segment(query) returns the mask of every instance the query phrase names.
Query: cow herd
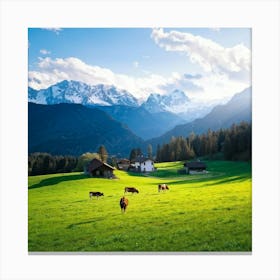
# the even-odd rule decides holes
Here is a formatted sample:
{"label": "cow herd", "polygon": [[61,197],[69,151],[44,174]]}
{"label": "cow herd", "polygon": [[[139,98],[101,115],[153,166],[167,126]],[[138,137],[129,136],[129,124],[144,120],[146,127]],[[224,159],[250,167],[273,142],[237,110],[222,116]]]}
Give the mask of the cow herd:
{"label": "cow herd", "polygon": [[[125,213],[126,209],[128,205],[128,200],[124,195],[120,200],[120,206],[122,213]],[[125,187],[124,192],[124,194],[131,192],[132,194],[136,193],[140,193],[139,192],[135,187]],[[88,193],[91,200],[93,196],[97,198],[104,196],[104,193],[98,192],[92,192],[92,191]],[[159,184],[158,187],[158,192],[169,190],[167,184]]]}

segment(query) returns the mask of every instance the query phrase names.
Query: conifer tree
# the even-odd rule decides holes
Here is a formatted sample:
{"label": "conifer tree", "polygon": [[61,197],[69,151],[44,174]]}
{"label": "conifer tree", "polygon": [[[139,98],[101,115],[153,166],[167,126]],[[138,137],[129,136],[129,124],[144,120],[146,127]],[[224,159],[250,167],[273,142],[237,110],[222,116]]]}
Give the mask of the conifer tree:
{"label": "conifer tree", "polygon": [[149,159],[152,159],[153,157],[152,146],[150,143],[147,148],[147,155]]}
{"label": "conifer tree", "polygon": [[101,161],[106,163],[107,162],[108,154],[108,153],[104,145],[101,145],[98,150],[98,154],[100,155]]}

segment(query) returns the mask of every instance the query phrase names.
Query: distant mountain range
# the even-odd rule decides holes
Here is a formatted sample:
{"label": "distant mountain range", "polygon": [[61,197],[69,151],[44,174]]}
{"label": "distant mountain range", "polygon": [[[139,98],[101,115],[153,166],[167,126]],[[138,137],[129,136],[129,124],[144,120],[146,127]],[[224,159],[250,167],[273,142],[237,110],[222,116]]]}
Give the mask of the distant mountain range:
{"label": "distant mountain range", "polygon": [[142,104],[130,93],[124,90],[118,89],[116,87],[101,84],[93,86],[77,81],[67,81],[65,80],[46,89],[39,90],[35,90],[29,87],[28,90],[28,101],[33,103],[51,105],[55,104],[68,103],[81,104],[87,106],[97,107],[112,116],[114,119],[123,123],[132,131],[141,138],[146,139],[157,137],[161,135],[176,125],[181,124],[188,120],[195,118],[193,114],[188,115],[190,118],[177,115],[186,113],[188,107],[191,102],[184,92],[176,90],[166,95],[153,94]]}
{"label": "distant mountain range", "polygon": [[79,104],[67,104],[45,105],[36,104],[32,103],[28,103],[28,149],[29,153],[36,152],[47,152],[56,155],[80,155],[86,152],[96,152],[100,145],[104,145],[109,153],[117,155],[127,156],[132,148],[143,146],[143,140],[138,137],[122,124],[114,120],[104,112],[96,108],[88,108]]}
{"label": "distant mountain range", "polygon": [[90,85],[76,81],[66,81],[66,80],[51,86],[46,89],[36,90],[32,88],[28,87],[28,101],[39,104],[47,104],[49,105],[63,103],[74,103],[89,106],[116,106],[114,105],[123,106],[138,107],[140,106],[151,114],[163,112],[167,112],[178,115],[185,120],[189,120],[207,113],[211,109],[208,107],[204,107],[198,108],[183,91],[176,89],[169,93],[163,95],[156,93],[151,93],[145,102],[141,102],[134,97],[133,94],[125,90],[119,89],[114,86],[100,84],[98,85]]}
{"label": "distant mountain range", "polygon": [[189,97],[182,91],[176,89],[169,93],[162,95],[155,93],[150,94],[146,101],[142,102],[142,103],[133,96],[133,94],[127,91],[119,89],[114,86],[100,84],[98,85],[90,85],[76,81],[66,81],[66,80],[51,86],[46,89],[36,90],[29,87],[28,90],[28,101],[39,104],[47,104],[49,105],[63,103],[74,103],[89,106],[119,106],[140,107],[150,113],[155,114],[163,112],[167,112],[177,116],[185,121],[189,121],[208,113],[212,107],[201,107],[199,108],[195,107]]}
{"label": "distant mountain range", "polygon": [[209,129],[213,130],[217,130],[221,128],[226,128],[230,127],[234,123],[239,123],[242,121],[252,122],[252,101],[251,103],[252,93],[251,88],[248,88],[243,91],[233,96],[231,100],[227,103],[223,105],[219,105],[214,107],[211,112],[202,118],[197,119],[191,122],[181,125],[176,126],[176,127],[157,138],[152,139],[148,141],[150,143],[154,145],[154,147],[158,144],[168,143],[172,136],[179,136],[188,137],[191,132],[193,132],[196,134],[200,134],[205,132]]}
{"label": "distant mountain range", "polygon": [[138,101],[132,94],[124,90],[117,89],[116,87],[101,84],[99,85],[89,85],[81,82],[75,81],[66,81],[66,80],[51,86],[49,88],[40,90],[35,90],[29,87],[28,90],[28,101],[39,104],[47,104],[72,103],[87,105],[104,105],[102,106],[115,105],[139,106]]}
{"label": "distant mountain range", "polygon": [[[199,134],[205,132],[209,129],[216,130],[229,127],[233,123],[252,120],[251,95],[251,87],[235,95],[228,103],[210,108],[193,108],[191,102],[184,92],[176,90],[167,95],[151,94],[147,100],[142,104],[129,92],[105,85],[90,86],[81,82],[71,81],[64,81],[43,90],[28,89],[28,98],[30,102],[28,107],[29,113],[28,119],[29,125],[28,129],[29,137],[29,152],[48,152],[54,154],[64,154],[79,155],[88,151],[95,152],[101,144],[105,145],[110,153],[128,156],[132,148],[141,147],[145,152],[148,144],[152,144],[155,152],[156,145],[169,142],[172,136],[180,136],[187,137],[192,132]],[[185,113],[188,117],[182,118]]]}
{"label": "distant mountain range", "polygon": [[151,113],[149,112],[141,106],[139,107],[122,106],[115,105],[117,106],[103,106],[97,107],[101,110],[105,112],[109,115],[114,119],[126,125],[134,133],[140,137],[145,140],[162,135],[162,134],[171,129],[178,124],[182,124],[186,121],[174,114],[169,112],[163,112]]}
{"label": "distant mountain range", "polygon": [[[28,101],[39,104],[46,104],[73,103],[87,105],[112,106],[117,105],[135,107],[139,107],[140,103],[132,94],[124,90],[119,89],[114,86],[100,84],[98,85],[90,85],[76,81],[66,81],[66,80],[51,86],[46,89],[36,90],[29,87],[28,90]],[[191,102],[190,100],[183,91],[175,90],[167,94],[163,95],[151,93],[147,100],[140,106],[151,113],[168,112],[176,114],[186,112]]]}
{"label": "distant mountain range", "polygon": [[209,113],[213,106],[208,105],[200,106],[195,105],[183,91],[175,90],[171,92],[164,95],[156,94],[157,93],[152,93],[145,102],[141,104],[141,107],[145,109],[149,112],[153,114],[158,113],[164,113],[168,112],[173,114],[187,122],[191,121],[199,117],[201,117]]}

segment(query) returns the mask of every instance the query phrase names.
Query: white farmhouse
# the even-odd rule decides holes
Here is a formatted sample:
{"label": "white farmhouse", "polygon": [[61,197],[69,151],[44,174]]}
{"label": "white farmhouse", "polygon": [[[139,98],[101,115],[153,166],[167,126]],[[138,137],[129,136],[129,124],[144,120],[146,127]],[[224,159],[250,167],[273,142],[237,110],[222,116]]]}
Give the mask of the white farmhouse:
{"label": "white farmhouse", "polygon": [[154,165],[154,161],[148,158],[143,157],[145,156],[140,156],[135,159],[134,164],[135,170],[139,172],[151,172],[155,170]]}

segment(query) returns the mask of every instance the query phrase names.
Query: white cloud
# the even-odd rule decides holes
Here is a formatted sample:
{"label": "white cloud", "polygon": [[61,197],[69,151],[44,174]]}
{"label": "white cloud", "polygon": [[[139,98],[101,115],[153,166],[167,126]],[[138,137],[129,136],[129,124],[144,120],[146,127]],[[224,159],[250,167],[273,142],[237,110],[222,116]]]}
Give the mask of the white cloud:
{"label": "white cloud", "polygon": [[29,86],[35,89],[40,89],[48,87],[64,80],[74,80],[83,82],[91,85],[102,84],[113,85],[121,89],[125,89],[131,93],[136,97],[145,100],[150,93],[157,93],[162,94],[173,91],[175,89],[183,90],[193,101],[205,103],[223,98],[227,99],[235,93],[243,90],[247,85],[245,82],[232,80],[226,75],[207,73],[205,75],[197,74],[181,74],[174,72],[167,77],[147,72],[145,76],[140,78],[117,73],[115,73],[109,69],[100,67],[95,65],[88,65],[81,60],[74,57],[53,59],[49,57],[39,58],[38,71],[29,71]]}
{"label": "white cloud", "polygon": [[188,56],[191,62],[200,66],[203,71],[199,74],[194,75],[190,74],[184,74],[181,78],[176,80],[177,85],[190,90],[189,94],[193,99],[201,103],[214,102],[222,99],[226,101],[234,94],[241,91],[245,88],[250,86],[251,82],[251,51],[243,45],[239,44],[231,48],[226,48],[211,40],[200,36],[196,36],[190,33],[186,33],[175,31],[166,32],[161,28],[157,28],[152,31],[151,37],[155,42],[159,46],[167,51],[179,52]]}
{"label": "white cloud", "polygon": [[46,55],[50,54],[51,52],[45,49],[41,49],[40,52],[41,54]]}
{"label": "white cloud", "polygon": [[73,57],[65,58],[66,59],[61,58],[51,59],[49,56],[44,58],[39,58],[38,69],[37,71],[29,71],[29,86],[35,89],[39,89],[46,88],[63,80],[75,80],[87,83],[92,85],[99,84],[115,85],[119,88],[127,90],[139,98],[146,98],[149,93],[154,92],[163,93],[162,87],[170,81],[159,75],[152,74],[148,75],[144,78],[137,78],[121,74],[114,73],[110,69],[89,65],[77,58]]}
{"label": "white cloud", "polygon": [[251,66],[251,53],[248,48],[241,44],[235,46],[231,48],[226,48],[211,40],[200,36],[196,36],[190,33],[186,33],[175,31],[165,32],[160,28],[158,29],[153,29],[151,36],[156,44],[167,51],[171,51],[185,53],[189,58],[191,62],[200,65],[204,72],[219,75],[228,75],[229,78],[235,80],[247,80],[249,83]]}
{"label": "white cloud", "polygon": [[204,90],[204,92],[200,91],[193,95],[194,99],[201,103],[214,103],[222,100],[226,101],[230,99],[233,94],[240,92],[244,89],[250,85],[247,82],[234,80],[230,79],[227,75],[217,74],[210,74],[202,76],[200,79],[192,79],[193,85],[201,86]]}

